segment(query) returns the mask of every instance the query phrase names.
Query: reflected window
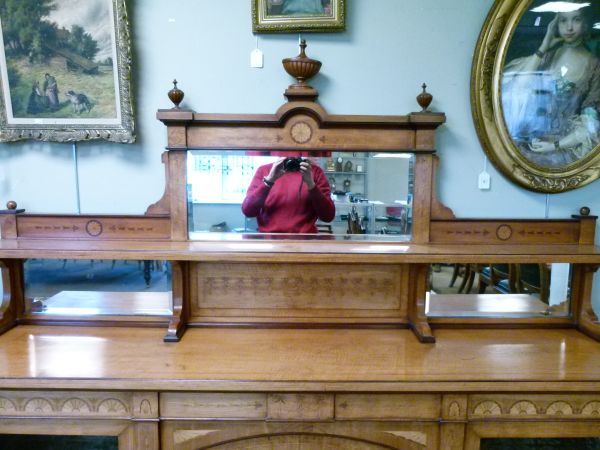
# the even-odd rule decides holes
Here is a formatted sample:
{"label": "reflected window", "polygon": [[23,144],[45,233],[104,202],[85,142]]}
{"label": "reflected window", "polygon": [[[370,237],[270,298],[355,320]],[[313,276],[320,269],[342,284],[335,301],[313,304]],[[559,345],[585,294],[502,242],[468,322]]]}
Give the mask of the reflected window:
{"label": "reflected window", "polygon": [[24,265],[26,313],[36,316],[68,316],[125,315],[139,316],[150,315],[172,315],[171,296],[171,274],[170,263],[163,261],[86,260],[57,260],[29,259]]}
{"label": "reflected window", "polygon": [[[219,233],[218,239],[222,239],[224,233],[244,238],[251,234],[267,236],[270,232],[282,234],[293,233],[287,238],[297,238],[299,234],[323,238],[327,235],[331,239],[409,240],[412,226],[412,199],[414,155],[405,153],[321,152],[321,156],[305,155],[313,166],[313,174],[317,186],[325,186],[320,192],[326,192],[328,201],[333,204],[335,214],[318,210],[318,200],[307,209],[315,208],[314,228],[277,229],[273,231],[265,224],[273,215],[269,207],[273,207],[277,195],[281,197],[285,194],[290,217],[300,216],[301,220],[310,220],[307,214],[297,211],[306,208],[304,201],[310,196],[299,172],[280,174],[272,180],[270,167],[287,157],[298,157],[299,152],[254,152],[230,151],[220,152],[195,150],[188,152],[187,173],[188,218],[190,239],[211,239],[210,234]],[[242,208],[250,187],[252,196],[256,190],[267,197],[259,199],[264,202],[254,209]],[[265,188],[262,184],[264,177],[268,180]],[[282,193],[283,186],[288,190]]]}

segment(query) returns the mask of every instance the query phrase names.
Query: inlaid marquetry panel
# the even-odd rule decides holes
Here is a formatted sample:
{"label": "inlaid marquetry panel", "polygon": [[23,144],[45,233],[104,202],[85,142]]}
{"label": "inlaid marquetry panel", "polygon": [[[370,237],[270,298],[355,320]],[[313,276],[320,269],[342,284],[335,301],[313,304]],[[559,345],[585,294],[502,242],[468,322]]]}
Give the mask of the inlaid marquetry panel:
{"label": "inlaid marquetry panel", "polygon": [[0,417],[29,416],[40,417],[79,417],[102,418],[154,418],[158,417],[158,412],[156,394],[148,393],[142,393],[136,394],[120,392],[92,392],[50,391],[9,391],[0,391]]}
{"label": "inlaid marquetry panel", "polygon": [[180,393],[172,393],[161,393],[160,398],[160,409],[162,417],[171,418],[196,418],[200,419],[211,418],[219,418],[228,419],[232,418],[255,419],[267,418],[267,394],[261,393],[237,393],[233,394],[225,393],[192,393],[188,392]]}
{"label": "inlaid marquetry panel", "polygon": [[338,264],[251,264],[199,263],[192,266],[192,317],[223,314],[258,315],[286,317],[338,317],[340,313],[357,316],[405,318],[407,308],[407,265],[385,266]]}
{"label": "inlaid marquetry panel", "polygon": [[440,417],[441,395],[401,394],[338,394],[336,397],[336,419],[344,420],[353,419],[436,419]]}
{"label": "inlaid marquetry panel", "polygon": [[457,420],[455,421],[465,420],[467,417],[467,408],[468,400],[466,395],[458,395],[450,394],[442,396],[442,408],[441,417],[445,420],[450,421]]}
{"label": "inlaid marquetry panel", "polygon": [[481,244],[489,243],[524,244],[577,244],[579,240],[580,226],[579,222],[574,220],[538,221],[487,221],[465,220],[463,221],[432,221],[430,232],[431,243],[452,243]]}
{"label": "inlaid marquetry panel", "polygon": [[469,398],[469,419],[506,418],[512,418],[520,420],[545,418],[580,419],[600,419],[600,398],[587,395],[537,395],[526,394],[522,395],[496,395],[492,396],[474,395]]}
{"label": "inlaid marquetry panel", "polygon": [[[187,131],[187,143],[192,147],[207,149],[254,149],[259,148],[266,150],[320,150],[363,151],[367,148],[381,150],[404,150],[415,147],[415,131],[410,129],[400,130],[391,128],[385,129],[373,126],[360,129],[347,127],[341,128],[328,127],[322,129],[313,118],[309,116],[299,115],[290,119],[283,128],[275,127],[271,125],[264,126],[256,125],[249,127],[238,127],[233,134],[230,128],[217,125],[204,125],[200,127],[189,127]],[[432,150],[433,146],[430,138],[422,140],[417,150]]]}
{"label": "inlaid marquetry panel", "polygon": [[261,422],[238,422],[234,421],[224,422],[189,422],[166,421],[161,424],[162,449],[171,450],[194,450],[199,448],[224,450],[271,449],[285,450],[312,449],[334,449],[373,450],[386,448],[415,450],[438,448],[439,439],[437,423],[387,422],[383,421],[363,422],[287,422],[283,421]]}
{"label": "inlaid marquetry panel", "polygon": [[170,219],[166,217],[132,216],[116,216],[112,217],[102,216],[53,216],[31,215],[18,215],[17,220],[17,234],[19,238],[30,238],[97,239],[168,239],[170,235]]}
{"label": "inlaid marquetry panel", "polygon": [[268,402],[268,418],[274,420],[332,420],[334,416],[334,394],[278,394],[269,394],[267,398]]}

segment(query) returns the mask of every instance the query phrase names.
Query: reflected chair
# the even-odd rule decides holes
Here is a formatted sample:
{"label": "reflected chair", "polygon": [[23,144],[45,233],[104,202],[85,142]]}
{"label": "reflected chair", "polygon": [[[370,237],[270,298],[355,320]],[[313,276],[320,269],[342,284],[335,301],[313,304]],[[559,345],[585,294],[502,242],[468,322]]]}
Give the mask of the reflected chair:
{"label": "reflected chair", "polygon": [[515,264],[489,264],[482,267],[478,273],[479,278],[478,293],[483,294],[489,286],[493,291],[497,293],[514,293],[518,292],[517,283],[517,269]]}
{"label": "reflected chair", "polygon": [[518,292],[522,293],[537,294],[542,302],[547,303],[549,302],[550,281],[550,270],[547,264],[516,264],[517,268],[517,288]]}
{"label": "reflected chair", "polygon": [[463,278],[457,292],[460,293],[470,293],[474,283],[475,278],[479,270],[479,264],[453,264],[453,271],[449,285],[449,287],[453,287],[458,277]]}

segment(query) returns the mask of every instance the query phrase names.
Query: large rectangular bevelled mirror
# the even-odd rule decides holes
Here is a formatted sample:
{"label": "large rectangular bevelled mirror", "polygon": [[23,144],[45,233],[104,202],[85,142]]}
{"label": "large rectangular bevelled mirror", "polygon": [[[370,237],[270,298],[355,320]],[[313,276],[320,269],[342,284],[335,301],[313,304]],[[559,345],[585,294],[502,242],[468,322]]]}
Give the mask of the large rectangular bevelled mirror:
{"label": "large rectangular bevelled mirror", "polygon": [[257,238],[275,235],[280,238],[346,239],[396,241],[411,240],[414,154],[409,153],[323,152],[307,154],[303,152],[262,152],[226,151],[222,152],[194,150],[188,152],[187,169],[188,221],[190,239],[215,239]]}
{"label": "large rectangular bevelled mirror", "polygon": [[427,316],[432,317],[507,317],[516,318],[539,317],[568,317],[570,313],[570,299],[572,268],[568,263],[474,263],[464,264],[448,263],[446,264],[433,264],[430,271]]}

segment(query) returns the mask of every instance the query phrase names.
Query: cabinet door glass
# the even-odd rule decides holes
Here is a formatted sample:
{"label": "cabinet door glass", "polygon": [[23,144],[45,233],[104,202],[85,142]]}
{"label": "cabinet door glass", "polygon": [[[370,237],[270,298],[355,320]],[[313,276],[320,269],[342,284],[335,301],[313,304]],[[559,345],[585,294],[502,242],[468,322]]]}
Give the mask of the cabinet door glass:
{"label": "cabinet door glass", "polygon": [[511,438],[495,439],[481,439],[480,450],[600,450],[600,438],[526,438]]}
{"label": "cabinet door glass", "polygon": [[5,450],[23,450],[23,449],[48,450],[118,450],[118,437],[114,436],[70,436],[48,435],[22,435],[0,434],[0,449]]}

